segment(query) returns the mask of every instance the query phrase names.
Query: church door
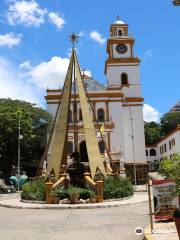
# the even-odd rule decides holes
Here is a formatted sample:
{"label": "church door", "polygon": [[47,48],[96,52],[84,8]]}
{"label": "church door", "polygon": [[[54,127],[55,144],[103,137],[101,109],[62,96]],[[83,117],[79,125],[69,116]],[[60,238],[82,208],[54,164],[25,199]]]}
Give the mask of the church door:
{"label": "church door", "polygon": [[81,162],[88,162],[89,161],[87,152],[86,143],[85,141],[84,141],[80,143],[80,156]]}

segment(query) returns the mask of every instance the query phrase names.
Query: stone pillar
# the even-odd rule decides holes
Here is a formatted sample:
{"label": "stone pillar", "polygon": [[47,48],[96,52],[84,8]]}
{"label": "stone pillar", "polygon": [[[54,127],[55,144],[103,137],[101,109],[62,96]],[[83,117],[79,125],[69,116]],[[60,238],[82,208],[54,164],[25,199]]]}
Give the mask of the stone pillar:
{"label": "stone pillar", "polygon": [[103,181],[97,181],[96,183],[97,197],[97,202],[99,203],[103,202]]}
{"label": "stone pillar", "polygon": [[52,189],[53,183],[50,181],[45,184],[46,188],[46,203],[48,204],[52,204],[53,202],[52,196],[50,194]]}

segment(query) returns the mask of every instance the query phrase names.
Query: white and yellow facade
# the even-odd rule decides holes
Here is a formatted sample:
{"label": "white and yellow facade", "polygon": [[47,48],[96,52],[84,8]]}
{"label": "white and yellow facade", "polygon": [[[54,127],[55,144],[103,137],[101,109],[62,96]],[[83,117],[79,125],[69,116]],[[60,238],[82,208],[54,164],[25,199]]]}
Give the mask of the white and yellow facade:
{"label": "white and yellow facade", "polygon": [[[140,61],[136,56],[135,58],[133,49],[135,40],[128,33],[128,25],[123,22],[118,20],[110,26],[110,37],[107,42],[107,54],[108,56],[105,63],[105,73],[107,77],[107,87],[92,78],[84,75],[84,82],[94,110],[95,118],[92,113],[93,120],[96,127],[95,117],[98,121],[99,125],[104,125],[104,131],[103,136],[107,147],[113,159],[118,159],[121,152],[121,158],[130,166],[135,164],[140,167],[141,176],[146,174],[146,170],[145,141],[144,136],[143,105],[143,98],[141,94],[140,71]],[[48,112],[55,116],[55,115],[62,91],[62,89],[57,89],[55,90],[47,90],[47,94],[46,99]],[[82,147],[84,140],[83,126],[81,112],[81,108],[77,93],[78,111],[78,132],[79,152],[84,151],[84,147]],[[71,146],[73,143],[73,119],[70,119],[68,140]],[[73,102],[71,105],[71,112],[73,112]],[[99,139],[99,144],[101,149],[101,139]],[[74,96],[72,92],[72,103]]]}

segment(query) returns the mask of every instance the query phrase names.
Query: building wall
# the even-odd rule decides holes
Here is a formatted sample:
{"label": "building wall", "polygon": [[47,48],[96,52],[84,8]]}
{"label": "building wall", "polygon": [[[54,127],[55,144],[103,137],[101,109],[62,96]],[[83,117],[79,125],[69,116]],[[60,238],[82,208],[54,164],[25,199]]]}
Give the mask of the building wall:
{"label": "building wall", "polygon": [[[178,129],[174,131],[166,136],[165,136],[163,140],[158,142],[156,147],[150,146],[146,147],[146,149],[148,152],[147,160],[150,162],[153,162],[157,160],[159,161],[163,159],[165,157],[171,158],[174,154],[179,153],[180,153],[180,128],[176,128]],[[151,149],[155,149],[157,153],[156,156],[150,156],[150,151]],[[171,148],[170,146],[171,143]]]}
{"label": "building wall", "polygon": [[[123,110],[123,114],[124,134],[124,143],[125,147],[124,152],[124,157],[127,163],[132,163],[135,161],[137,163],[144,163],[146,162],[145,149],[144,127],[143,119],[142,108],[141,106],[131,106],[129,107],[124,107]],[[132,133],[133,135],[133,141],[132,138]]]}

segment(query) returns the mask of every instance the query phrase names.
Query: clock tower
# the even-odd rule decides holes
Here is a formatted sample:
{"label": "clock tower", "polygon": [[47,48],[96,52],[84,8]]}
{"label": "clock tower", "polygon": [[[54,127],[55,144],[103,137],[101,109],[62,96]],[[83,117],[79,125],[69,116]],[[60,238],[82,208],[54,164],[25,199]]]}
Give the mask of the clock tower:
{"label": "clock tower", "polygon": [[128,24],[118,19],[110,26],[110,37],[107,41],[107,58],[105,64],[105,73],[107,77],[108,89],[109,91],[122,94],[122,98],[121,102],[114,102],[110,103],[110,114],[114,122],[116,130],[112,134],[113,144],[117,149],[123,153],[123,157],[126,164],[126,169],[132,172],[132,178],[136,167],[137,180],[139,176],[146,176],[147,172],[147,168],[145,152],[144,124],[143,117],[143,99],[141,95],[140,70],[140,59],[134,56],[134,47],[135,39],[128,33]]}
{"label": "clock tower", "polygon": [[114,88],[121,89],[127,96],[132,97],[140,97],[141,93],[140,94],[139,68],[140,62],[139,58],[134,56],[134,45],[135,41],[133,37],[128,33],[128,24],[124,23],[123,21],[117,20],[110,27],[110,37],[107,42],[107,51],[108,57],[105,63],[105,73],[107,76],[109,89]]}

